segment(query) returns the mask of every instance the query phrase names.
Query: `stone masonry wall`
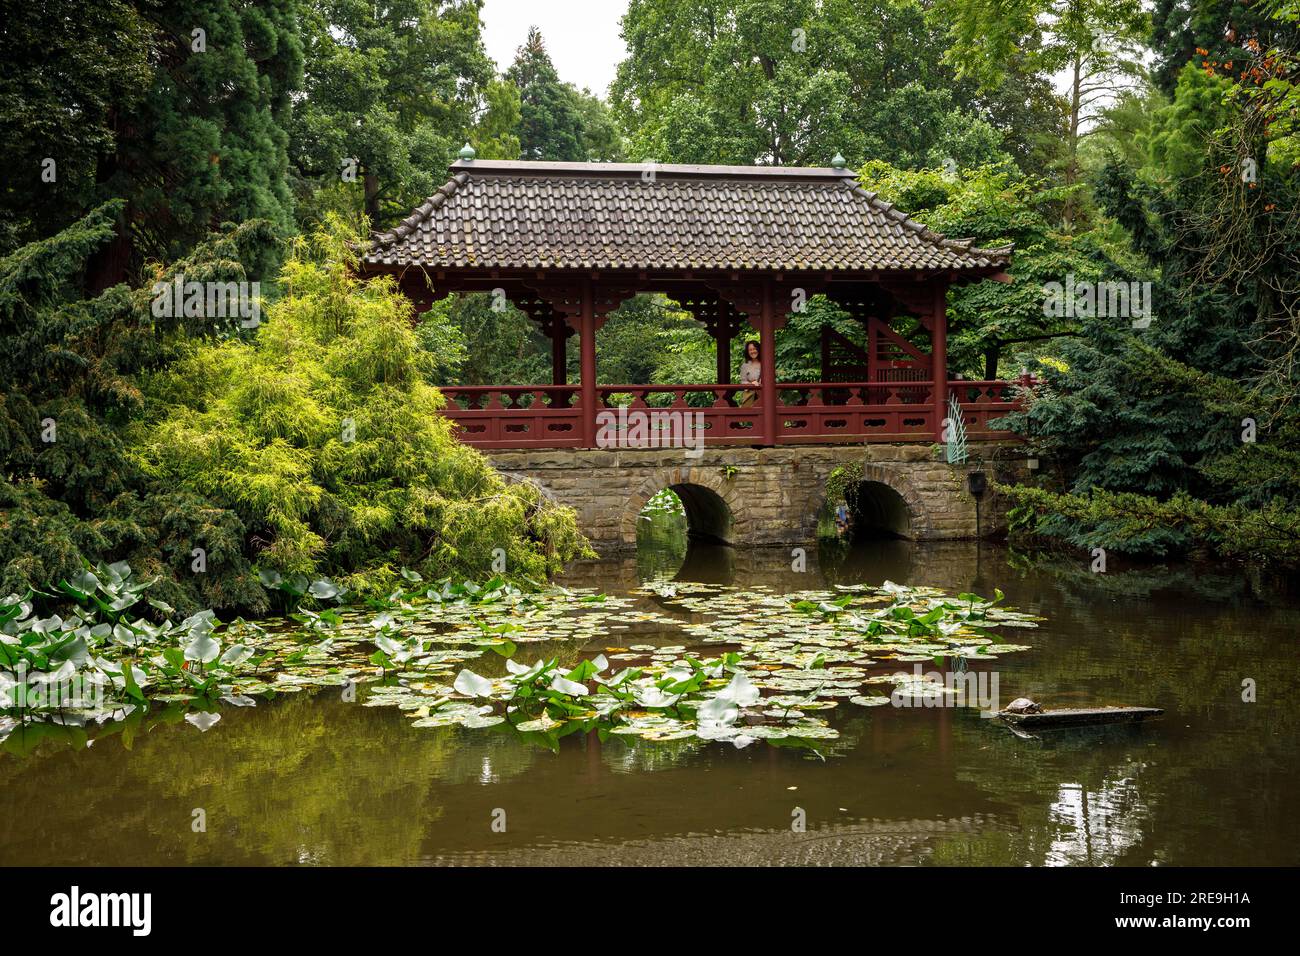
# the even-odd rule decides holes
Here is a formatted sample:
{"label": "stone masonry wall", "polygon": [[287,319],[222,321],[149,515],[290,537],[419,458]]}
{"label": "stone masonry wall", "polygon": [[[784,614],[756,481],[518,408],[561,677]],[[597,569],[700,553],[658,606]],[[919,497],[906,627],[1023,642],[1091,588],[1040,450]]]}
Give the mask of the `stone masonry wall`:
{"label": "stone masonry wall", "polygon": [[[991,481],[1013,481],[1025,475],[1025,456],[1014,443],[972,443],[970,463],[952,467],[942,460],[942,448],[926,444],[817,445],[769,448],[709,447],[698,458],[688,458],[683,449],[538,450],[484,452],[495,467],[512,479],[536,481],[555,501],[575,508],[580,526],[598,552],[606,554],[635,548],[639,511],[657,491],[686,483],[710,490],[725,503],[733,518],[728,540],[735,545],[796,543],[810,539],[826,496],[826,480],[837,466],[860,468],[863,478],[890,486],[905,500],[911,520],[910,536],[920,541],[976,537],[976,502],[967,490],[966,473],[983,469]],[[980,532],[987,536],[1004,530],[1006,503],[989,491],[981,504]]]}

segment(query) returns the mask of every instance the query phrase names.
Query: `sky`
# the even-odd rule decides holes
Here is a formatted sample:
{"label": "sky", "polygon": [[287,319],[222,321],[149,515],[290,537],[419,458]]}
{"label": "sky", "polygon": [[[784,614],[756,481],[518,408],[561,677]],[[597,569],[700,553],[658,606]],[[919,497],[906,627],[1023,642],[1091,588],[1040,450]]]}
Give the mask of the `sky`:
{"label": "sky", "polygon": [[486,0],[481,14],[486,50],[502,71],[509,67],[517,49],[524,41],[530,26],[535,25],[540,29],[561,80],[603,96],[614,77],[616,64],[624,57],[625,49],[619,33],[619,19],[627,8],[626,0]]}

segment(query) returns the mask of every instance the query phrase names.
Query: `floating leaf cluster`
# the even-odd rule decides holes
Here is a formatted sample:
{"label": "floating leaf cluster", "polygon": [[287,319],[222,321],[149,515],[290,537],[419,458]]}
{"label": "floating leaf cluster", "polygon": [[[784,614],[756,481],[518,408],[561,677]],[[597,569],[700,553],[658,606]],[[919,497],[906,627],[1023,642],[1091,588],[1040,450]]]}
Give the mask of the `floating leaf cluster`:
{"label": "floating leaf cluster", "polygon": [[[221,624],[208,612],[164,626],[125,618],[148,585],[133,582],[127,567],[115,565],[64,583],[63,592],[79,602],[80,615],[69,619],[37,619],[28,600],[0,605],[0,665],[12,671],[21,656],[35,672],[89,672],[109,691],[110,703],[93,710],[61,707],[58,719],[103,720],[121,716],[121,709],[156,702],[213,711],[217,703],[247,706],[259,699],[325,687],[342,688],[363,706],[400,708],[418,726],[509,729],[552,748],[567,734],[628,735],[651,741],[720,740],[742,747],[758,740],[811,747],[839,736],[825,716],[842,702],[868,708],[935,691],[931,684],[899,666],[923,661],[960,668],[1026,648],[1000,639],[997,629],[1034,627],[1036,619],[977,596],[890,584],[782,594],[765,587],[748,589],[695,583],[653,583],[619,596],[537,585],[528,590],[498,577],[485,583],[426,582],[415,572],[403,571],[406,587],[370,608],[301,608],[278,625]],[[320,598],[336,597],[330,582],[294,582],[293,591]],[[202,731],[217,721],[215,712],[187,716]]]}

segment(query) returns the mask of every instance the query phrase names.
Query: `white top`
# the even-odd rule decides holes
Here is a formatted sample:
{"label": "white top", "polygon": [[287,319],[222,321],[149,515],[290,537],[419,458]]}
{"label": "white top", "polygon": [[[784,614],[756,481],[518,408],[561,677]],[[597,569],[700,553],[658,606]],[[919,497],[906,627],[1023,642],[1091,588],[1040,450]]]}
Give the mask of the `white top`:
{"label": "white top", "polygon": [[761,378],[761,363],[758,361],[744,361],[740,367],[740,384],[751,384],[760,382]]}

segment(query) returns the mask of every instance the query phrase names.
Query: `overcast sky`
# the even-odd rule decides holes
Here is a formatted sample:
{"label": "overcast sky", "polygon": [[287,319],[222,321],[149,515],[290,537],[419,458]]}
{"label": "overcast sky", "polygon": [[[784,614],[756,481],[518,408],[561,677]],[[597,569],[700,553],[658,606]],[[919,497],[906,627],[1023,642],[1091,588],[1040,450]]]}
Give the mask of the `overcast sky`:
{"label": "overcast sky", "polygon": [[614,76],[616,64],[623,58],[625,50],[619,34],[619,19],[627,8],[626,0],[485,0],[481,16],[484,26],[484,40],[487,51],[502,71],[509,67],[517,49],[524,42],[530,25],[535,25],[541,30],[551,57],[562,80],[604,96]]}

